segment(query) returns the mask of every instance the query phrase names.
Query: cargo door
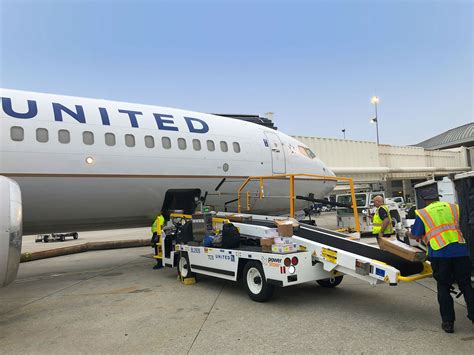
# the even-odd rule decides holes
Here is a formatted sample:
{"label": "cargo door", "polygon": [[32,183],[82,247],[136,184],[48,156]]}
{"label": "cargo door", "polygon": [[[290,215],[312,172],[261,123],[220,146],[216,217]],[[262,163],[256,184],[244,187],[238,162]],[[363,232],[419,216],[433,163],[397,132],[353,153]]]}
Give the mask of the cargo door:
{"label": "cargo door", "polygon": [[269,132],[265,132],[265,136],[266,136],[268,140],[268,144],[271,150],[272,164],[272,168],[273,174],[282,174],[286,173],[285,157],[282,143],[277,134]]}

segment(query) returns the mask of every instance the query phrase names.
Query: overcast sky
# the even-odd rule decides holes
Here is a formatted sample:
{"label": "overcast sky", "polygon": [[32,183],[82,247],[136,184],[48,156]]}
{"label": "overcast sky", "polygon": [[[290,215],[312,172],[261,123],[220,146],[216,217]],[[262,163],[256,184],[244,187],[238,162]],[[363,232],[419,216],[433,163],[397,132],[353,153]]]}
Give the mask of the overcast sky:
{"label": "overcast sky", "polygon": [[414,144],[455,127],[473,121],[473,1],[250,1],[83,1],[1,1],[1,60],[0,87],[159,105],[205,112],[259,114],[272,111],[279,130],[289,134],[342,138],[341,128],[346,128],[349,139],[375,141],[375,126],[369,122],[375,113],[369,98],[376,93],[380,98],[379,109],[380,143],[401,145]]}

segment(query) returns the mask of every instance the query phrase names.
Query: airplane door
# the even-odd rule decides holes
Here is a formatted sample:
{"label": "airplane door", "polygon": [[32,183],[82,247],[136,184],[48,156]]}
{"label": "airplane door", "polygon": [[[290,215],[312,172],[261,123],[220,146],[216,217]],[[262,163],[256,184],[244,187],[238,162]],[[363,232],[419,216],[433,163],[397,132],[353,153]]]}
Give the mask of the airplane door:
{"label": "airplane door", "polygon": [[273,174],[282,174],[286,173],[285,154],[284,156],[283,146],[277,134],[271,133],[266,131],[265,134],[268,139],[268,144],[271,149],[272,163],[272,168]]}

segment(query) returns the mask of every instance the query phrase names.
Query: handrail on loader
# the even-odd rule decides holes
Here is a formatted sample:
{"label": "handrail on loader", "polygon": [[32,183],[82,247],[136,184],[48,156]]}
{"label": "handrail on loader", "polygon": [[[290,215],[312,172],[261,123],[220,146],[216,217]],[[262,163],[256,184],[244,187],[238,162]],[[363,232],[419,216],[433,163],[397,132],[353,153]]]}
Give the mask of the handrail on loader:
{"label": "handrail on loader", "polygon": [[[352,178],[331,176],[312,174],[274,174],[276,175],[264,176],[249,176],[239,188],[238,191],[238,213],[241,213],[241,192],[248,183],[253,180],[259,180],[259,187],[260,191],[259,196],[261,200],[263,197],[263,179],[274,179],[289,178],[290,186],[290,216],[294,219],[295,207],[295,192],[294,187],[295,177],[310,177],[319,180],[348,181],[350,186],[352,201],[352,206],[354,216],[356,231],[360,234],[360,226],[355,195],[354,183]],[[247,210],[250,210],[250,195],[247,190],[246,199]]]}

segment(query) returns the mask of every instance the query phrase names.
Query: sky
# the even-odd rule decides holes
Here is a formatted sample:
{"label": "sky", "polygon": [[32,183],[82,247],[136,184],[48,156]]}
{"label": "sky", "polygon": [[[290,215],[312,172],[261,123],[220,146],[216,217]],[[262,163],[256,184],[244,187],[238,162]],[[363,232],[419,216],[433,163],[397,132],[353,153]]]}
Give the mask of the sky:
{"label": "sky", "polygon": [[21,1],[0,0],[0,87],[13,89],[106,99],[179,108],[208,113],[261,114],[274,111],[275,125],[286,134],[338,138],[344,137],[341,131],[345,127],[347,139],[376,141],[376,128],[370,121],[375,115],[370,99],[374,95],[379,96],[378,113],[380,143],[398,145],[415,144],[447,130],[473,121],[473,73],[474,1],[290,1],[240,0],[202,1],[198,0],[148,1],[133,0]]}

